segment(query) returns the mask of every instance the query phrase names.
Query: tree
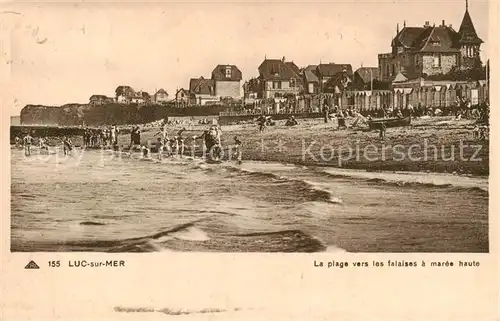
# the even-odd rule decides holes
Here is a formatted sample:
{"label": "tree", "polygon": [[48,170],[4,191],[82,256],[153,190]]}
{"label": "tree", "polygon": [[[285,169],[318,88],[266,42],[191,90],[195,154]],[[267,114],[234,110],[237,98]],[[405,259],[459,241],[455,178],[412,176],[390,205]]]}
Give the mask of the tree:
{"label": "tree", "polygon": [[131,96],[136,92],[129,86],[125,86],[121,85],[123,86],[118,86],[115,91],[116,98],[117,97],[122,95],[127,96]]}

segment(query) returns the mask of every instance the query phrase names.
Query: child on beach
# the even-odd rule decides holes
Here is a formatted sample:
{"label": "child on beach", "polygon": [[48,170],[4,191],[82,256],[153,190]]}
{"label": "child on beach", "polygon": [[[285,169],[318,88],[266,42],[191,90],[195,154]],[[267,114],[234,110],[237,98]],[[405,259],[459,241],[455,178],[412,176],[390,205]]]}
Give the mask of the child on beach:
{"label": "child on beach", "polygon": [[15,146],[17,147],[21,147],[22,145],[22,139],[18,136],[16,136],[15,139]]}

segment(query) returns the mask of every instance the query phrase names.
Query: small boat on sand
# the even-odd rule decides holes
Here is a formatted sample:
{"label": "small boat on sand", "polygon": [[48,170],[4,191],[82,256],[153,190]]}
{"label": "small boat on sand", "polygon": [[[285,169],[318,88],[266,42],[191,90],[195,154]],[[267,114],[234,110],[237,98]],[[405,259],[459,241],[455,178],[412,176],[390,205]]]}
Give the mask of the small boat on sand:
{"label": "small boat on sand", "polygon": [[410,126],[411,124],[411,116],[406,116],[408,117],[400,118],[389,118],[373,119],[368,121],[368,125],[371,131],[372,130],[378,130],[380,129],[382,124],[384,123],[386,128],[401,127]]}

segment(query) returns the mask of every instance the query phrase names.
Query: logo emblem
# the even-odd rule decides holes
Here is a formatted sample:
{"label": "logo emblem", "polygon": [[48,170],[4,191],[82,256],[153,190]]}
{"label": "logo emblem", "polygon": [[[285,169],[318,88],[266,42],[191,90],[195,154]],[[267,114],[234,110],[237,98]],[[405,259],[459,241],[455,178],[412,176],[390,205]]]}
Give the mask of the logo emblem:
{"label": "logo emblem", "polygon": [[32,259],[25,267],[25,269],[38,269],[40,268]]}

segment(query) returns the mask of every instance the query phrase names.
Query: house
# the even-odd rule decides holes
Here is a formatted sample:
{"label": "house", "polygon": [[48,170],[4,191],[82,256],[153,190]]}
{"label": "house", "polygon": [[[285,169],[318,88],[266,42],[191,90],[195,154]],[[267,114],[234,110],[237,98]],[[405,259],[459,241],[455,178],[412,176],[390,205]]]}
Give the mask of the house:
{"label": "house", "polygon": [[130,96],[128,96],[124,94],[120,94],[120,95],[116,97],[116,101],[121,104],[130,104],[131,102]]}
{"label": "house", "polygon": [[92,105],[101,105],[110,104],[114,102],[114,98],[108,97],[104,95],[92,95],[89,99],[89,104]]}
{"label": "house", "polygon": [[217,65],[212,72],[211,79],[214,83],[215,92],[215,96],[222,98],[242,99],[242,87],[241,83],[242,79],[242,73],[237,66],[233,65]]}
{"label": "house", "polygon": [[[319,86],[319,92],[323,93],[328,91],[330,88],[330,92],[334,86],[334,81],[330,81],[328,90],[326,83],[327,84],[331,78],[335,78],[336,81],[340,80],[344,81],[347,76],[348,82],[352,82],[353,73],[351,64],[342,64],[332,63],[322,64],[320,63],[316,69],[316,74],[318,78]],[[339,77],[340,74],[343,77]]]}
{"label": "house", "polygon": [[215,81],[212,79],[206,79],[203,77],[198,78],[194,78],[190,79],[189,91],[194,97],[194,104],[199,105],[205,105],[208,103],[212,103],[219,102],[220,98],[215,95]]}
{"label": "house", "polygon": [[192,101],[192,100],[194,97],[189,91],[183,88],[176,90],[175,99],[175,103],[176,107],[185,107],[189,106]]}
{"label": "house", "polygon": [[129,86],[121,85],[116,88],[115,91],[116,102],[120,103],[121,104],[129,104],[132,102],[131,101],[130,97],[134,96],[135,92],[133,88]]}
{"label": "house", "polygon": [[285,57],[282,59],[265,59],[258,68],[259,72],[260,90],[259,98],[264,98],[266,99],[283,97],[289,95],[297,96],[302,91],[302,78],[300,74],[300,69],[292,62],[285,62]]}
{"label": "house", "polygon": [[304,82],[307,94],[315,94],[319,93],[319,79],[317,75],[317,65],[309,65],[303,70],[303,74]]}
{"label": "house", "polygon": [[376,83],[379,79],[379,72],[378,67],[361,67],[355,71],[354,74],[353,78],[353,82],[356,87],[360,89],[367,89],[365,90],[373,89],[373,83],[375,82]]}
{"label": "house", "polygon": [[440,26],[432,25],[427,20],[422,27],[407,27],[405,22],[402,29],[396,28],[396,35],[391,44],[392,52],[378,54],[380,80],[391,81],[400,72],[410,79],[414,79],[433,75],[446,74],[455,69],[466,69],[472,67],[480,60],[479,53],[483,40],[478,37],[468,10],[468,6],[466,2],[466,10],[458,32],[453,29],[452,25],[446,25],[444,19]]}
{"label": "house", "polygon": [[130,103],[135,104],[142,105],[146,103],[146,101],[144,97],[140,96],[132,96],[134,97],[129,97],[129,99]]}
{"label": "house", "polygon": [[157,104],[163,104],[169,101],[168,100],[169,95],[168,94],[165,90],[161,88],[153,95],[153,102]]}

